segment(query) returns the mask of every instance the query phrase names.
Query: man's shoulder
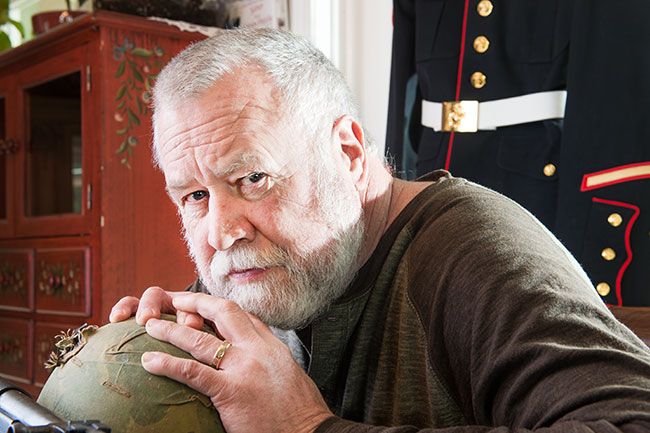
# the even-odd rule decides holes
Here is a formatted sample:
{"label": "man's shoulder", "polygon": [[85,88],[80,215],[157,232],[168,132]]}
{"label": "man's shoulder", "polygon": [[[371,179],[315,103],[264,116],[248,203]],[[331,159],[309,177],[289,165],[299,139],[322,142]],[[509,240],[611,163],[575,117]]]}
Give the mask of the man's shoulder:
{"label": "man's shoulder", "polygon": [[452,279],[457,284],[469,287],[483,286],[495,277],[509,275],[509,278],[540,279],[561,276],[584,284],[586,279],[583,272],[575,260],[552,233],[528,211],[512,200],[499,193],[461,178],[448,177],[434,183],[412,201],[409,218],[401,232],[401,237],[408,237],[408,246],[402,259],[409,267],[411,277],[420,279],[423,274],[428,282],[445,277],[448,284]]}
{"label": "man's shoulder", "polygon": [[[387,250],[394,251],[393,257],[402,260],[406,251],[406,258],[427,262],[434,258],[438,261],[449,257],[453,253],[479,252],[484,253],[524,249],[532,233],[537,239],[539,248],[557,248],[559,244],[552,234],[528,211],[512,200],[497,192],[463,178],[454,177],[444,170],[438,170],[418,179],[415,183],[426,183],[404,208],[391,225],[375,252],[381,254]],[[441,251],[445,254],[441,258],[435,255]]]}
{"label": "man's shoulder", "polygon": [[438,170],[420,178],[417,180],[431,183],[411,201],[405,210],[410,216],[408,223],[412,230],[423,228],[430,229],[432,225],[456,222],[449,229],[457,228],[466,233],[463,226],[475,224],[483,225],[487,223],[499,221],[503,229],[511,230],[511,225],[532,225],[543,229],[541,223],[524,208],[509,198],[495,191],[463,178],[455,177],[442,170]]}

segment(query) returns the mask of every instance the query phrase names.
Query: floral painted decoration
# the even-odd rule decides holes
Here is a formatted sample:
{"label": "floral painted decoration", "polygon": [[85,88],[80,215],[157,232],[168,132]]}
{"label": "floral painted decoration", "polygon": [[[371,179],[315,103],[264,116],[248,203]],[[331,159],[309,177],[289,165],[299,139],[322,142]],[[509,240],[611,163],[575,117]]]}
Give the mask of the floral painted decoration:
{"label": "floral painted decoration", "polygon": [[74,303],[80,294],[81,282],[82,275],[73,262],[67,268],[60,264],[48,264],[42,261],[41,266],[42,270],[38,284],[38,290],[48,296],[55,296]]}
{"label": "floral painted decoration", "polygon": [[24,344],[24,340],[20,338],[16,337],[2,337],[0,340],[0,362],[7,363],[11,363],[16,364],[24,361],[24,352],[23,348]]}
{"label": "floral painted decoration", "polygon": [[25,270],[20,268],[16,268],[9,263],[6,262],[0,265],[0,294],[8,294],[17,295],[26,293],[25,274]]}
{"label": "floral painted decoration", "polygon": [[52,346],[54,338],[51,334],[47,333],[36,333],[35,337],[36,339],[35,343],[36,361],[37,366],[44,366],[48,361],[51,354]]}
{"label": "floral painted decoration", "polygon": [[142,124],[141,117],[149,112],[148,105],[151,100],[151,91],[155,78],[164,64],[162,58],[165,53],[161,47],[156,46],[152,49],[135,46],[126,36],[122,45],[113,47],[113,57],[115,61],[119,62],[115,74],[115,79],[121,79],[119,88],[115,97],[117,104],[113,117],[120,126],[116,132],[122,141],[115,153],[122,156],[120,163],[131,169],[130,160],[134,148],[138,143],[138,138],[135,134],[134,129]]}

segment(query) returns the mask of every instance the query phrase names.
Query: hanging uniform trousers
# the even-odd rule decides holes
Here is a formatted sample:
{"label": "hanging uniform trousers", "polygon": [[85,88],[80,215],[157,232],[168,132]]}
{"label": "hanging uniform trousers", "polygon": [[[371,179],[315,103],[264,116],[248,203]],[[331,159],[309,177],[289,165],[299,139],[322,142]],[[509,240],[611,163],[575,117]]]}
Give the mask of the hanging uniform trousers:
{"label": "hanging uniform trousers", "polygon": [[[505,194],[531,211],[566,245],[584,267],[604,301],[616,305],[650,305],[650,188],[650,80],[650,32],[643,21],[650,14],[650,3],[642,0],[627,0],[615,8],[604,0],[394,0],[393,55],[386,149],[400,175],[411,178],[440,167]],[[413,94],[407,95],[408,82],[418,81]],[[474,101],[460,107],[442,102],[459,101]],[[477,132],[459,132],[467,127]]]}

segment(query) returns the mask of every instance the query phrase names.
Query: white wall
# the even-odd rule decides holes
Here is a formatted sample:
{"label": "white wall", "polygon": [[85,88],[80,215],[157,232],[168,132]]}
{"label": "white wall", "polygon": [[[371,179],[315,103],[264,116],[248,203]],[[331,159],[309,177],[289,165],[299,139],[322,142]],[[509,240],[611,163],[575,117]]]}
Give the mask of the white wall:
{"label": "white wall", "polygon": [[306,37],[322,50],[341,70],[355,95],[360,106],[362,120],[368,132],[383,149],[385,140],[386,122],[388,100],[392,33],[392,0],[290,0],[290,24],[293,31]]}
{"label": "white wall", "polygon": [[340,0],[341,32],[341,62],[340,66],[360,105],[362,118],[368,131],[383,149],[385,140],[387,108],[388,102],[392,35],[392,0]]}

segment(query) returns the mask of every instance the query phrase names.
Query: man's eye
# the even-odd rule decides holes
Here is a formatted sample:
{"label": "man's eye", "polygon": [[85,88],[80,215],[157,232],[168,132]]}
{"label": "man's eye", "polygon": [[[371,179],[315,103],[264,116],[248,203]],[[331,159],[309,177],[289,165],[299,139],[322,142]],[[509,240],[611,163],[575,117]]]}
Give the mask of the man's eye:
{"label": "man's eye", "polygon": [[270,190],[274,183],[272,178],[265,173],[259,172],[254,172],[238,180],[238,191],[243,198],[250,200],[257,200],[263,198]]}
{"label": "man's eye", "polygon": [[184,201],[191,202],[195,202],[199,201],[203,199],[208,195],[207,191],[195,191],[186,196],[185,195]]}
{"label": "man's eye", "polygon": [[255,172],[241,179],[242,185],[248,185],[257,183],[264,179],[268,177],[265,173]]}

